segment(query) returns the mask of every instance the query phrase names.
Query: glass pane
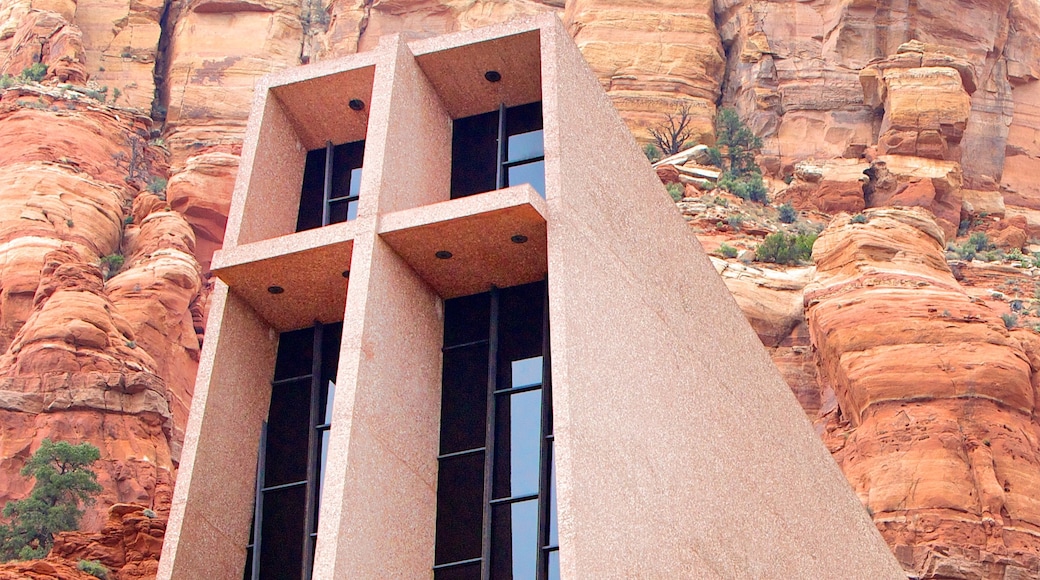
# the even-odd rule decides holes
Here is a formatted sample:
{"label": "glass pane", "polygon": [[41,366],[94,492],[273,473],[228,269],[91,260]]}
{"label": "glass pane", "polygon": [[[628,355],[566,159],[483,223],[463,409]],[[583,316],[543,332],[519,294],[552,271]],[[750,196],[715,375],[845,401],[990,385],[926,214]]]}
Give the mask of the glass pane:
{"label": "glass pane", "polygon": [[494,498],[516,497],[538,493],[539,482],[541,407],[541,388],[511,395],[499,395],[496,407],[496,420]]}
{"label": "glass pane", "polygon": [[559,551],[555,550],[548,553],[548,580],[559,580],[560,576]]}
{"label": "glass pane", "polygon": [[326,392],[324,394],[325,401],[324,406],[324,414],[322,418],[322,424],[331,424],[332,414],[335,395],[335,383],[331,381],[328,381]]}
{"label": "glass pane", "polygon": [[315,496],[315,525],[311,532],[317,531],[317,521],[321,503],[321,495],[324,488],[324,476],[325,476],[328,453],[328,447],[331,433],[327,430],[322,430],[320,435],[321,441],[320,459],[318,477],[318,485]]}
{"label": "glass pane", "polygon": [[443,564],[481,557],[482,546],[484,469],[484,452],[477,453],[440,460],[438,475],[435,564]]}
{"label": "glass pane", "polygon": [[558,523],[557,502],[556,479],[554,445],[551,441],[549,450],[550,456],[550,472],[549,511],[548,517],[549,523],[549,532],[548,547],[558,547],[559,543],[558,536]]}
{"label": "glass pane", "polygon": [[437,570],[434,573],[434,580],[481,580],[481,575],[480,562],[462,566]]}
{"label": "glass pane", "polygon": [[508,185],[511,186],[528,183],[544,198],[545,194],[544,161],[537,161],[521,165],[513,166],[508,168]]}
{"label": "glass pane", "polygon": [[507,162],[520,161],[544,156],[543,139],[543,131],[537,130],[509,136],[507,140]]}
{"label": "glass pane", "polygon": [[334,149],[332,189],[330,199],[344,198],[350,195],[354,187],[353,179],[354,171],[362,167],[365,141],[358,141],[336,145]]}
{"label": "glass pane", "polygon": [[359,195],[362,173],[363,169],[360,167],[352,169],[350,173],[350,182],[349,195],[352,197],[358,197]]}
{"label": "glass pane", "polygon": [[301,577],[301,569],[303,557],[305,499],[305,486],[270,491],[264,494],[263,517],[261,543],[260,578],[264,580],[289,580]]}
{"label": "glass pane", "polygon": [[243,580],[252,580],[252,570],[253,548],[246,548],[246,559],[243,576]]}
{"label": "glass pane", "polygon": [[490,320],[490,295],[485,293],[447,300],[444,304],[445,310],[445,322],[444,347],[488,339]]}
{"label": "glass pane", "polygon": [[319,149],[309,151],[306,158],[297,223],[296,232],[321,227],[322,206],[324,195],[324,181],[326,149],[323,147]]}
{"label": "glass pane", "polygon": [[358,201],[349,201],[346,198],[329,202],[329,224],[341,223],[356,218],[357,205]]}
{"label": "glass pane", "polygon": [[485,443],[488,372],[488,363],[487,344],[482,343],[446,351],[443,356],[442,399],[440,445],[440,453],[445,454],[483,447]]}
{"label": "glass pane", "polygon": [[541,384],[542,380],[542,356],[520,360],[512,361],[511,365],[512,377],[511,386],[515,388]]}
{"label": "glass pane", "polygon": [[280,334],[275,370],[275,380],[304,376],[309,376],[312,371],[313,345],[314,340],[312,327],[299,330],[286,332]]}
{"label": "glass pane", "polygon": [[[328,324],[323,327],[321,378],[323,382],[336,380],[337,369],[341,342],[342,328],[342,323]],[[321,402],[321,408],[327,407],[326,401],[330,400],[323,394],[323,398]]]}
{"label": "glass pane", "polygon": [[492,511],[492,575],[494,579],[532,580],[536,577],[537,543],[537,499],[520,502],[493,506]]}
{"label": "glass pane", "polygon": [[451,190],[450,195],[452,199],[489,191],[496,189],[498,156],[497,150],[499,117],[498,110],[478,115],[453,120],[451,175]]}
{"label": "glass pane", "polygon": [[307,479],[307,457],[310,428],[310,379],[304,379],[285,385],[278,385],[273,387],[268,419],[268,429],[264,486],[268,487]]}

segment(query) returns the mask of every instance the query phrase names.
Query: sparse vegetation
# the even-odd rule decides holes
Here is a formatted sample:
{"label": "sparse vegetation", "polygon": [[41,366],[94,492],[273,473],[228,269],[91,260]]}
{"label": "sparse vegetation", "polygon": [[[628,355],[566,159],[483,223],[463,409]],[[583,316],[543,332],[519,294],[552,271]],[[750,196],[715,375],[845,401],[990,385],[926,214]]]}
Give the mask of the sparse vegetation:
{"label": "sparse vegetation", "polygon": [[790,203],[785,203],[778,207],[778,219],[783,223],[789,224],[796,221],[798,214],[797,212]]}
{"label": "sparse vegetation", "polygon": [[723,243],[719,246],[718,251],[722,257],[731,259],[737,257],[738,253],[737,249],[725,243]]}
{"label": "sparse vegetation", "polygon": [[678,183],[673,183],[667,185],[667,190],[673,201],[678,202],[682,200],[684,196],[685,188],[684,184]]}
{"label": "sparse vegetation", "polygon": [[857,213],[850,219],[850,223],[857,224],[864,224],[868,222],[868,219],[866,215],[862,213]]}
{"label": "sparse vegetation", "polygon": [[97,560],[90,560],[80,559],[77,564],[77,569],[102,580],[107,580],[109,570]]}
{"label": "sparse vegetation", "polygon": [[742,226],[744,221],[744,217],[740,215],[732,215],[726,218],[726,223],[729,227],[735,231],[739,231]]}
{"label": "sparse vegetation", "polygon": [[95,473],[89,467],[101,457],[98,448],[88,443],[75,445],[65,442],[53,442],[45,438],[39,448],[20,471],[22,476],[35,478],[35,482],[30,496],[22,500],[7,502],[2,513],[7,522],[0,525],[0,561],[41,558],[47,554],[53,544],[53,535],[58,532],[77,529],[83,513],[79,506],[92,504],[96,495],[102,490]]}
{"label": "sparse vegetation", "polygon": [[20,76],[22,80],[27,81],[40,82],[45,78],[48,71],[48,67],[42,63],[37,62],[23,69]]}
{"label": "sparse vegetation", "polygon": [[168,182],[166,178],[155,176],[153,176],[150,180],[147,186],[148,191],[152,193],[157,195],[161,193],[165,192]]}
{"label": "sparse vegetation", "polygon": [[100,259],[100,263],[104,277],[106,281],[117,274],[122,268],[125,262],[125,257],[118,253],[114,253],[105,256]]}
{"label": "sparse vegetation", "polygon": [[14,77],[8,74],[3,74],[5,75],[0,76],[0,89],[7,89],[14,85],[16,81]]}
{"label": "sparse vegetation", "polygon": [[762,141],[741,120],[735,110],[723,108],[719,110],[715,120],[716,145],[708,150],[712,164],[723,170],[718,182],[718,186],[742,198],[762,203],[767,202],[767,190],[763,181],[761,169],[755,160],[755,154],[762,148]]}
{"label": "sparse vegetation", "polygon": [[998,253],[985,232],[974,232],[966,242],[959,247],[954,247],[953,250],[960,258],[969,261],[974,260],[979,253],[986,252],[982,257],[988,261],[999,260],[1002,256],[1002,252],[998,257]]}
{"label": "sparse vegetation", "polygon": [[694,128],[691,123],[694,119],[689,103],[683,103],[675,113],[668,114],[665,121],[648,129],[654,139],[656,147],[662,155],[669,156],[679,152],[687,145],[687,141],[693,136]]}
{"label": "sparse vegetation", "polygon": [[1018,324],[1018,315],[1009,313],[1005,313],[1000,316],[1005,326],[1008,330],[1015,328]]}
{"label": "sparse vegetation", "polygon": [[663,158],[660,150],[652,143],[648,143],[643,147],[643,151],[647,158],[652,164],[658,161]]}
{"label": "sparse vegetation", "polygon": [[788,234],[784,232],[778,232],[768,235],[755,250],[757,261],[791,265],[811,260],[812,247],[817,238],[817,234],[813,233],[799,234]]}

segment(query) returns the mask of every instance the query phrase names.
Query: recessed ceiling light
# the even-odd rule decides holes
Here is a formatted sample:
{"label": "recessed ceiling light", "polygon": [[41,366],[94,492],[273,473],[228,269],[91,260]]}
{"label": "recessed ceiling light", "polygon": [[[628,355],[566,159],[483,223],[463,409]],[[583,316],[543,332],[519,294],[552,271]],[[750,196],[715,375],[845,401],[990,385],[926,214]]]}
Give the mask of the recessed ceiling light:
{"label": "recessed ceiling light", "polygon": [[502,79],[502,75],[498,71],[492,70],[488,70],[490,71],[485,72],[484,77],[487,81],[494,83],[498,82]]}
{"label": "recessed ceiling light", "polygon": [[349,108],[355,111],[360,111],[365,108],[365,104],[362,100],[358,99],[351,99],[348,104]]}
{"label": "recessed ceiling light", "polygon": [[449,251],[444,250],[440,250],[435,253],[435,257],[439,259],[446,260],[452,258],[453,254]]}
{"label": "recessed ceiling light", "polygon": [[275,295],[284,293],[284,288],[280,286],[276,285],[273,285],[268,287],[268,292]]}
{"label": "recessed ceiling light", "polygon": [[510,239],[513,243],[518,244],[522,244],[528,242],[528,237],[521,234],[516,234],[518,235],[513,235]]}

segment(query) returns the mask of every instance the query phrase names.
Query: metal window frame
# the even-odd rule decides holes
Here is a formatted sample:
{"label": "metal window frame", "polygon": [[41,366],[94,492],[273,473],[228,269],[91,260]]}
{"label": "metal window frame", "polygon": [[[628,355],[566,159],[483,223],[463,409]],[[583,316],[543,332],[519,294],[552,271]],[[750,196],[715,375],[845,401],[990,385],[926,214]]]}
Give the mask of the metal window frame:
{"label": "metal window frame", "polygon": [[[500,289],[494,286],[490,291],[489,333],[488,338],[456,345],[444,346],[441,351],[446,352],[464,346],[487,343],[488,361],[485,446],[441,455],[437,461],[485,451],[482,514],[481,557],[435,564],[432,569],[436,571],[481,563],[481,580],[491,580],[492,547],[491,528],[491,507],[538,499],[536,570],[536,580],[546,580],[548,576],[548,553],[559,549],[549,545],[551,462],[550,446],[553,440],[552,425],[551,370],[549,343],[548,279],[545,283],[542,325],[542,381],[540,385],[526,385],[522,387],[498,388],[499,315]],[[495,499],[493,495],[494,465],[496,450],[495,438],[497,395],[522,393],[542,388],[540,448],[539,453],[539,483],[537,493]]]}
{"label": "metal window frame", "polygon": [[253,548],[251,575],[251,580],[259,580],[261,571],[260,563],[263,541],[263,504],[266,493],[305,485],[305,501],[303,551],[301,565],[301,579],[311,580],[313,569],[313,559],[317,533],[313,531],[317,517],[317,498],[320,476],[318,472],[320,457],[320,433],[330,429],[331,425],[324,422],[324,415],[320,405],[320,396],[322,384],[322,368],[324,357],[324,325],[317,321],[313,328],[311,374],[271,381],[272,388],[310,379],[310,402],[308,428],[306,479],[272,486],[266,486],[266,455],[268,436],[268,421],[263,421],[258,456],[256,494],[254,504],[253,536],[247,546]]}

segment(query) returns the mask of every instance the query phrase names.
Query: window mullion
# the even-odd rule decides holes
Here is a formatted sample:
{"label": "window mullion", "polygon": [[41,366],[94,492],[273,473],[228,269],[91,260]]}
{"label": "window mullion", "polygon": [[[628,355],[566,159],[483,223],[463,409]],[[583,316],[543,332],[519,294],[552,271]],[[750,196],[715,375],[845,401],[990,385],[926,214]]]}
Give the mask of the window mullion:
{"label": "window mullion", "polygon": [[548,575],[547,552],[541,549],[549,540],[550,500],[549,496],[551,471],[550,466],[551,456],[550,452],[552,419],[551,378],[550,358],[548,284],[546,280],[544,293],[542,331],[542,395],[539,470],[537,534],[538,548],[536,558],[536,580],[546,580]]}
{"label": "window mullion", "polygon": [[260,568],[260,560],[262,541],[263,490],[265,481],[267,437],[268,421],[262,422],[259,448],[256,487],[254,499],[254,515],[252,544],[253,548],[251,570],[251,580],[259,580]]}
{"label": "window mullion", "polygon": [[321,374],[323,358],[322,348],[323,344],[324,326],[320,323],[316,323],[314,327],[312,353],[311,387],[308,432],[307,467],[307,480],[305,493],[304,540],[303,560],[301,564],[303,580],[310,580],[312,573],[312,558],[315,546],[314,538],[310,536],[315,520],[316,489],[317,479],[316,474],[318,463],[318,447],[321,439],[317,436],[318,430],[314,428],[319,422],[323,422],[324,417],[319,418],[319,414],[323,411],[320,407]]}
{"label": "window mullion", "polygon": [[[495,447],[495,393],[497,385],[498,361],[499,291],[497,287],[492,286],[490,293],[488,360],[488,379],[487,390],[484,479],[484,495],[482,505],[482,550],[481,579],[490,580],[491,566],[491,515],[490,502],[493,492],[492,488]],[[504,129],[500,117],[500,137]]]}
{"label": "window mullion", "polygon": [[502,189],[505,185],[505,172],[504,163],[506,159],[506,108],[504,103],[501,103],[499,108],[498,123],[497,163],[496,172],[496,189]]}
{"label": "window mullion", "polygon": [[331,140],[326,142],[325,167],[322,206],[322,219],[321,226],[329,225],[330,221],[330,212],[329,203],[332,193],[333,176],[334,154],[334,147]]}

